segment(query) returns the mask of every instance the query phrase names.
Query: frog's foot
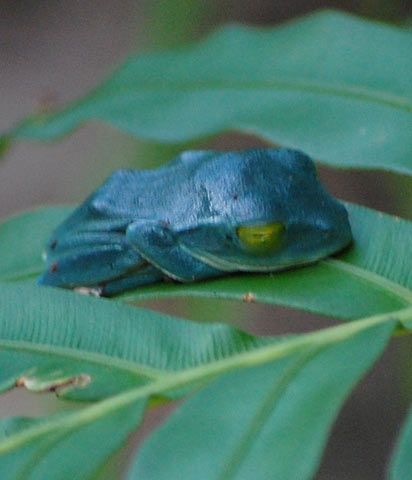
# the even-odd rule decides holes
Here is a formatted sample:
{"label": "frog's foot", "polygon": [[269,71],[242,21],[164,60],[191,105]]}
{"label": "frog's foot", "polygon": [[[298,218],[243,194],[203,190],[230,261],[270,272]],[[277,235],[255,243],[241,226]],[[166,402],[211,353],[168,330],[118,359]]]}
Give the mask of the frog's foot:
{"label": "frog's foot", "polygon": [[[126,275],[131,271],[135,273],[136,269],[143,267],[148,263],[130,246],[124,242],[122,244],[92,245],[82,245],[67,249],[60,255],[52,256],[47,262],[49,267],[38,280],[39,284],[47,285],[56,287],[98,289],[102,285],[110,281]],[[82,290],[82,293],[90,293]]]}
{"label": "frog's foot", "polygon": [[[83,268],[73,264],[72,259],[66,264],[61,262],[57,264],[57,268],[52,266],[39,280],[39,284],[72,288],[76,292],[84,295],[98,297],[109,297],[140,286],[160,281],[164,278],[164,274],[160,270],[149,264],[139,256],[140,262],[126,270],[121,270],[121,274],[115,277],[109,278],[99,278],[96,274],[95,270],[87,272],[87,266],[83,264]],[[66,282],[70,273],[70,283]],[[61,274],[54,276],[53,274],[58,272]],[[91,281],[94,277],[96,281]]]}
{"label": "frog's foot", "polygon": [[96,297],[110,297],[114,295],[119,294],[125,291],[131,290],[141,286],[157,282],[164,279],[164,274],[153,266],[148,265],[143,268],[139,269],[139,271],[120,278],[118,278],[97,286],[85,286],[75,287],[73,291],[84,295]]}

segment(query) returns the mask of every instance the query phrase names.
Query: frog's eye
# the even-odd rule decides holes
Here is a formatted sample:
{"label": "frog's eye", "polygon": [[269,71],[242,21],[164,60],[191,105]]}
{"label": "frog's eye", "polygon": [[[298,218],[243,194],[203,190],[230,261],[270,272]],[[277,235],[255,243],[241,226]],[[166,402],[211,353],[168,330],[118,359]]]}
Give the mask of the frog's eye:
{"label": "frog's eye", "polygon": [[263,255],[275,251],[281,247],[282,241],[284,236],[285,226],[281,223],[271,223],[269,224],[242,226],[237,228],[236,232],[242,246],[251,253]]}

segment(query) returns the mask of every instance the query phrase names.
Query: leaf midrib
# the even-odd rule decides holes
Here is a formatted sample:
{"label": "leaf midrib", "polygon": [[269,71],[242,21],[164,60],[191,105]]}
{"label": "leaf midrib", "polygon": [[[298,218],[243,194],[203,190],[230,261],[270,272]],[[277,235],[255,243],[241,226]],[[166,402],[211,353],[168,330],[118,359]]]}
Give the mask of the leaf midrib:
{"label": "leaf midrib", "polygon": [[251,351],[245,352],[205,365],[195,367],[168,375],[146,385],[139,387],[102,401],[77,413],[74,420],[72,416],[60,419],[57,423],[55,420],[46,421],[36,428],[30,428],[0,443],[0,455],[13,450],[29,441],[39,437],[58,428],[72,429],[81,426],[143,399],[155,394],[159,394],[205,380],[238,368],[258,366],[271,361],[282,358],[298,351],[305,347],[319,347],[344,340],[366,329],[391,321],[408,321],[412,319],[412,306],[398,311],[367,317],[357,321],[328,328],[312,333],[305,334],[289,341],[263,347]]}
{"label": "leaf midrib", "polygon": [[[230,83],[216,80],[210,82],[198,81],[194,82],[182,81],[172,81],[167,83],[152,81],[148,84],[144,83],[140,84],[137,82],[131,85],[116,85],[115,93],[109,99],[111,102],[113,97],[120,97],[125,94],[135,93],[139,94],[144,93],[174,92],[178,91],[185,92],[194,92],[210,90],[284,90],[306,92],[348,98],[355,98],[366,102],[375,103],[391,107],[395,109],[412,112],[412,99],[408,97],[369,88],[362,85],[355,85],[335,84],[310,80],[286,79],[275,79],[256,82],[241,82],[230,79]],[[107,95],[111,90],[110,85],[102,87],[94,96],[94,100],[99,100],[102,95],[104,96],[103,101],[107,101]],[[80,108],[85,101],[90,101],[91,97],[87,96],[75,106]]]}
{"label": "leaf midrib", "polygon": [[237,473],[243,462],[247,459],[247,455],[256,439],[257,433],[264,427],[266,419],[269,417],[276,407],[278,401],[284,393],[292,380],[309,360],[319,352],[320,348],[311,348],[303,352],[292,364],[285,369],[280,378],[272,386],[267,394],[263,396],[261,404],[257,409],[244,433],[237,441],[229,460],[225,461],[223,468],[217,478],[219,480],[229,480],[235,478]]}
{"label": "leaf midrib", "polygon": [[156,380],[164,376],[164,372],[122,359],[116,357],[112,357],[102,354],[83,350],[75,349],[47,344],[38,344],[30,342],[0,339],[0,350],[13,350],[46,355],[50,355],[73,359],[82,362],[93,363],[108,368],[117,368],[140,377],[144,376],[151,380]]}

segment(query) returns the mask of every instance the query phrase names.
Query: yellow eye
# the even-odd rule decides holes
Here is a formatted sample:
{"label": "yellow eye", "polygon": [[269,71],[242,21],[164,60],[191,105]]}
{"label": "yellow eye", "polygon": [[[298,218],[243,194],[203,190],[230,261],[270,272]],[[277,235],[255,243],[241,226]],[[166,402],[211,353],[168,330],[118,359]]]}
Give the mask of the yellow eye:
{"label": "yellow eye", "polygon": [[236,232],[243,247],[250,252],[256,254],[265,254],[279,249],[282,243],[285,228],[283,224],[279,223],[272,223],[270,224],[266,224],[250,226],[242,226],[237,228]]}

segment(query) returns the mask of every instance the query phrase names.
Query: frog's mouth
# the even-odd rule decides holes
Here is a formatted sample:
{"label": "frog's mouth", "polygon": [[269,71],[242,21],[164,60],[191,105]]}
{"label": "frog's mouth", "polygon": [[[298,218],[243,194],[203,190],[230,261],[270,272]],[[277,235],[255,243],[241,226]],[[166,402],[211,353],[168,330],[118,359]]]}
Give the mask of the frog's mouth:
{"label": "frog's mouth", "polygon": [[207,252],[199,252],[190,250],[191,255],[202,262],[218,270],[230,272],[238,271],[261,272],[268,272],[287,269],[296,266],[314,263],[325,255],[316,256],[315,258],[307,258],[304,260],[285,261],[281,262],[279,260],[267,259],[264,264],[260,258],[261,263],[258,264],[249,262],[248,263],[242,262],[236,259],[223,259]]}
{"label": "frog's mouth", "polygon": [[230,272],[238,271],[261,272],[268,272],[288,269],[294,267],[302,266],[314,263],[343,249],[350,243],[350,240],[344,242],[342,241],[325,245],[319,245],[310,252],[302,253],[298,255],[292,253],[286,249],[273,256],[262,257],[244,256],[244,258],[237,258],[233,256],[224,258],[208,251],[182,245],[182,247],[195,258],[208,265],[219,270]]}

